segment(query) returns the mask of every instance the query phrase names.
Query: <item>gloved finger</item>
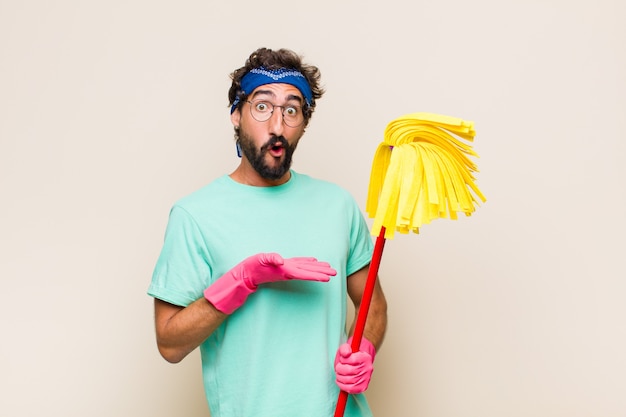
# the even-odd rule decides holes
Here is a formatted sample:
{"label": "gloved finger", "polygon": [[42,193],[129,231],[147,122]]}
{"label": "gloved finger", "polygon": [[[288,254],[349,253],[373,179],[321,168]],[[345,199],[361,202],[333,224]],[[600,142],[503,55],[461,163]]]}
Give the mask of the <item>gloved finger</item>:
{"label": "gloved finger", "polygon": [[326,275],[335,276],[337,271],[327,263],[316,262],[318,263],[302,264],[294,265],[294,268],[305,271],[316,272],[322,273]]}
{"label": "gloved finger", "polygon": [[349,394],[356,394],[358,393],[354,386],[350,384],[344,384],[340,382],[337,382],[338,387],[343,391],[347,392]]}
{"label": "gloved finger", "polygon": [[313,262],[317,262],[317,259],[314,257],[294,257],[286,259],[289,261],[294,261],[300,263]]}
{"label": "gloved finger", "polygon": [[321,268],[317,267],[312,270],[302,268],[298,266],[288,265],[282,267],[284,275],[287,279],[297,279],[302,280],[317,281],[328,282],[330,279],[330,277],[336,275],[336,271],[331,268]]}
{"label": "gloved finger", "polygon": [[363,366],[358,366],[349,365],[338,363],[335,367],[335,372],[338,379],[339,377],[346,378],[353,378],[367,373],[367,369]]}
{"label": "gloved finger", "polygon": [[370,355],[364,352],[352,352],[350,347],[350,351],[347,355],[345,350],[342,351],[338,359],[341,363],[349,365],[372,364],[372,360]]}
{"label": "gloved finger", "polygon": [[259,262],[263,265],[270,266],[280,266],[284,264],[284,258],[280,255],[277,253],[262,253],[259,258]]}
{"label": "gloved finger", "polygon": [[327,262],[318,261],[314,258],[307,259],[299,258],[291,258],[285,260],[285,267],[306,271],[317,272],[332,276],[336,275],[336,270],[330,266],[331,265]]}
{"label": "gloved finger", "polygon": [[343,362],[343,359],[348,357],[353,353],[351,345],[347,343],[345,343],[339,346],[338,352],[339,356],[338,360]]}
{"label": "gloved finger", "polygon": [[292,271],[285,273],[285,279],[296,280],[313,281],[322,282],[326,282],[330,281],[330,275],[322,272],[297,271],[291,272]]}
{"label": "gloved finger", "polygon": [[363,392],[367,389],[370,380],[369,376],[364,376],[357,378],[337,378],[336,383],[341,390],[346,392],[350,394],[355,394]]}
{"label": "gloved finger", "polygon": [[338,385],[353,386],[357,384],[363,380],[357,376],[349,375],[337,375],[336,377],[336,381]]}

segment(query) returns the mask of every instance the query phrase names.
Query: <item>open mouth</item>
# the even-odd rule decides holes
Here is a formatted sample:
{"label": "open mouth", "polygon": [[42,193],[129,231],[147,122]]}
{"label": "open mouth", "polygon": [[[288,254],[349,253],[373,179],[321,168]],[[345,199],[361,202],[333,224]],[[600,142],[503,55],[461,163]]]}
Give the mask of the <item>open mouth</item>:
{"label": "open mouth", "polygon": [[286,142],[284,139],[278,138],[273,141],[269,144],[268,148],[268,152],[274,157],[278,157],[282,156],[285,151],[286,147]]}
{"label": "open mouth", "polygon": [[274,156],[275,157],[279,157],[283,155],[284,149],[282,145],[283,144],[278,143],[280,144],[276,144],[270,147],[269,150],[270,155]]}

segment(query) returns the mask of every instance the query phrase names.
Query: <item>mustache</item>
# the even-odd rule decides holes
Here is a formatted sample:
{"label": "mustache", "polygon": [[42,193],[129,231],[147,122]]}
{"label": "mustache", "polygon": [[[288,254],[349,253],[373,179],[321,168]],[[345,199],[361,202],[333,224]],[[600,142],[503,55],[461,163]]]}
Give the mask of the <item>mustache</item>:
{"label": "mustache", "polygon": [[285,149],[289,148],[289,144],[287,140],[282,136],[273,136],[261,147],[261,151],[264,151],[271,148],[276,146],[279,144]]}

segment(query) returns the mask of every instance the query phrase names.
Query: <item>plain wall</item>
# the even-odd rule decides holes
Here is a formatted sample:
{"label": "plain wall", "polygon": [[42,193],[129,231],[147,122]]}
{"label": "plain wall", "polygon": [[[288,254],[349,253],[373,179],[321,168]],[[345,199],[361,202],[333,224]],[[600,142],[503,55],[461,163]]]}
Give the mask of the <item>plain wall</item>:
{"label": "plain wall", "polygon": [[152,299],[145,294],[161,246],[169,209],[175,200],[236,167],[237,161],[227,106],[228,75],[258,46],[292,48],[320,67],[326,91],[295,156],[295,170],[334,181],[351,191],[364,210],[372,157],[388,122],[405,114],[424,111],[475,121],[479,186],[489,199],[473,216],[456,221],[439,220],[422,228],[420,235],[401,235],[386,243],[380,274],[389,304],[389,330],[367,395],[377,416],[460,417],[624,417],[626,413],[626,282],[624,273],[626,120],[626,11],[623,1],[513,0],[392,1],[240,2],[116,0],[100,1],[1,1],[0,6],[0,302],[0,416],[208,416],[197,351],[176,366],[160,358],[154,340]]}

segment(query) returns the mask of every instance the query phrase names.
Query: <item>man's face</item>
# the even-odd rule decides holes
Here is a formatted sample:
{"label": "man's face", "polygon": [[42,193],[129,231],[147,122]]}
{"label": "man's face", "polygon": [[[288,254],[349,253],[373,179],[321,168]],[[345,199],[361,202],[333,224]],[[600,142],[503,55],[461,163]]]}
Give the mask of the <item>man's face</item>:
{"label": "man's face", "polygon": [[[235,111],[230,117],[234,125],[239,127],[239,142],[243,155],[254,169],[262,178],[274,181],[283,178],[289,171],[292,161],[292,157],[300,138],[304,132],[304,123],[296,127],[291,127],[283,122],[283,109],[287,106],[293,106],[301,109],[303,99],[299,90],[295,87],[288,84],[277,84],[261,85],[251,93],[239,112]],[[267,121],[258,121],[252,116],[251,107],[262,101],[277,106]]]}

